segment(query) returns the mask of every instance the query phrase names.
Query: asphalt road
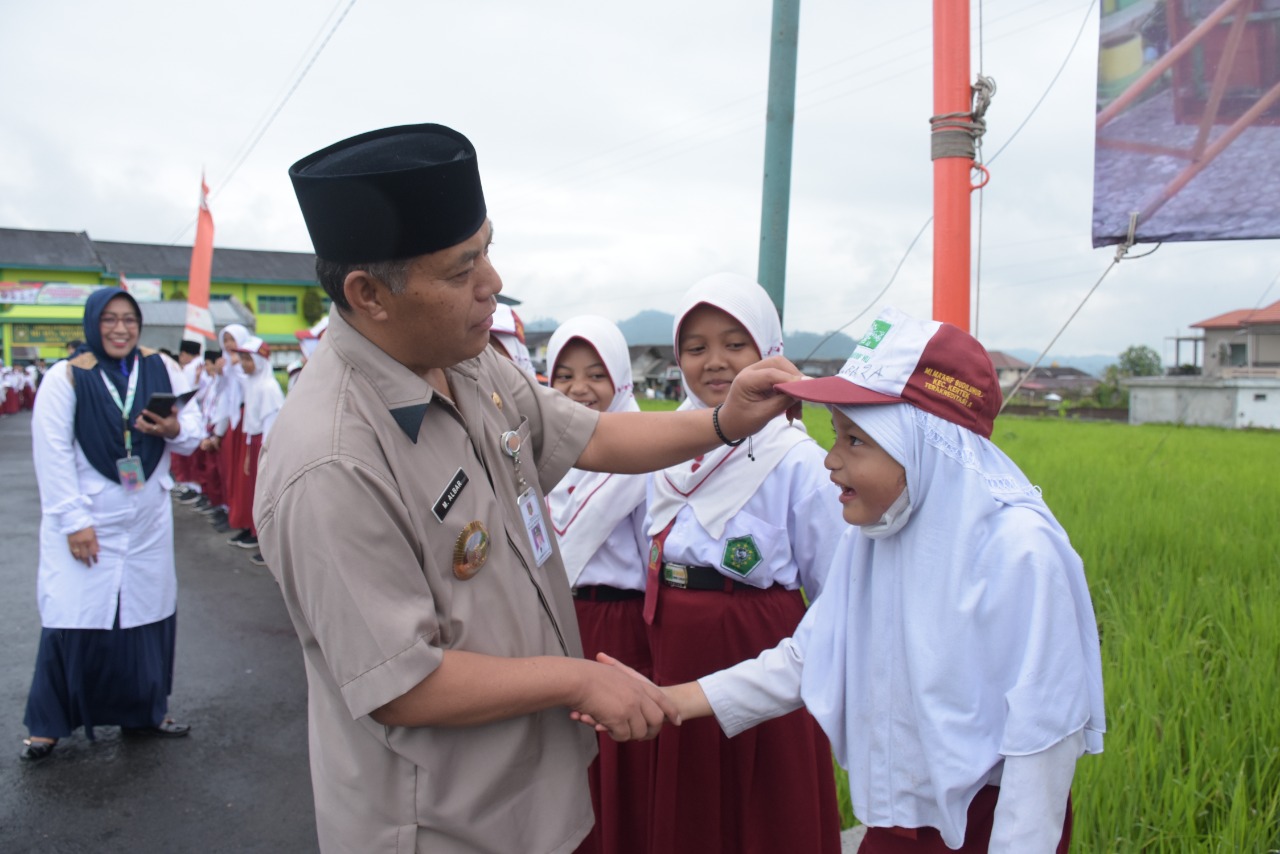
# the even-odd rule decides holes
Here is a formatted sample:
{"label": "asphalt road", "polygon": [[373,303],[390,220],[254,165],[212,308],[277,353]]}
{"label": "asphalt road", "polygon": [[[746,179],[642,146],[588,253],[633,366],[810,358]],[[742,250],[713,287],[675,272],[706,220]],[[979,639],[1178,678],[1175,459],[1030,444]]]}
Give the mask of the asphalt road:
{"label": "asphalt road", "polygon": [[31,458],[30,413],[0,417],[0,651],[0,743],[9,746],[0,753],[0,852],[54,854],[89,852],[306,852],[317,850],[307,754],[306,689],[301,651],[274,581],[266,570],[249,564],[246,550],[230,547],[196,513],[175,505],[175,544],[179,590],[175,684],[169,707],[174,718],[193,726],[188,739],[121,739],[115,727],[98,728],[96,742],[87,741],[81,730],[60,742],[52,757],[34,765],[17,760],[25,730],[22,721],[40,629],[35,597],[39,516],[39,500]]}

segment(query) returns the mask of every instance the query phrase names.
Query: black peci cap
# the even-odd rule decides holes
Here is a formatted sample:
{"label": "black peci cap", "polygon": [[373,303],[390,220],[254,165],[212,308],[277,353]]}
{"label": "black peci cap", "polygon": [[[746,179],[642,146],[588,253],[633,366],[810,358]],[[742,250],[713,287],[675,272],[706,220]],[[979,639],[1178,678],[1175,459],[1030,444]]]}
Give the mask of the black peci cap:
{"label": "black peci cap", "polygon": [[474,147],[462,134],[439,124],[418,124],[381,129],[346,139],[301,159],[288,170],[317,256],[339,263],[377,262],[419,256],[461,243],[480,229],[487,215]]}

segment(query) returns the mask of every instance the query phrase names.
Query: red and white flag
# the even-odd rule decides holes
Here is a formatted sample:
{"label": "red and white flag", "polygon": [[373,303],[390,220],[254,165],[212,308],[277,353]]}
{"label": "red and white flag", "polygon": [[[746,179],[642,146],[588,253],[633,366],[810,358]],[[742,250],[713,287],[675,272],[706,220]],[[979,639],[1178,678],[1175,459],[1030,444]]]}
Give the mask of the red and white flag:
{"label": "red and white flag", "polygon": [[208,204],[208,188],[202,173],[197,231],[193,246],[188,283],[188,303],[183,338],[189,340],[213,339],[215,335],[209,306],[214,229],[213,219]]}

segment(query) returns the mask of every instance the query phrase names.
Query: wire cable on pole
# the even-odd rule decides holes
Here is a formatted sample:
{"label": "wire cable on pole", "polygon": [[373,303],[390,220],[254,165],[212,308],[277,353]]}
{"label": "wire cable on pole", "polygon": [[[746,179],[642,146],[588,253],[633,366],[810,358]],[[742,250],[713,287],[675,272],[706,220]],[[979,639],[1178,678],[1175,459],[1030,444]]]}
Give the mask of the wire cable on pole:
{"label": "wire cable on pole", "polygon": [[[279,102],[264,120],[260,120],[239,150],[239,155],[234,161],[227,174],[209,195],[210,200],[216,198],[231,181],[292,97],[354,5],[358,0],[349,0],[344,8],[312,53]],[[174,244],[195,225],[198,217],[192,217],[168,242]]]}

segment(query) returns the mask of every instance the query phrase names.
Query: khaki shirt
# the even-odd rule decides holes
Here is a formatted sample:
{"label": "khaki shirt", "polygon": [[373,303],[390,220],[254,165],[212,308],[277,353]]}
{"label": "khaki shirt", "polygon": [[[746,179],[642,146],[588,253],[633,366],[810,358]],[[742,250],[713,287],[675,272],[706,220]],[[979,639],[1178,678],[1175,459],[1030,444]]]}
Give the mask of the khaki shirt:
{"label": "khaki shirt", "polygon": [[[476,727],[384,727],[369,714],[417,685],[439,665],[447,648],[508,657],[583,654],[558,546],[539,568],[517,501],[517,489],[534,488],[537,503],[574,463],[592,434],[597,414],[534,382],[491,350],[446,371],[455,401],[448,400],[349,326],[335,309],[325,338],[290,396],[263,448],[255,505],[261,551],[278,581],[302,646],[308,675],[311,767],[320,844],[325,852],[570,852],[594,823],[585,774],[595,749],[595,734],[559,708]],[[465,581],[455,573],[455,550],[479,524],[488,534],[488,559]],[[500,449],[500,435],[516,430],[522,439],[519,465]],[[467,483],[457,491],[459,469]]]}

